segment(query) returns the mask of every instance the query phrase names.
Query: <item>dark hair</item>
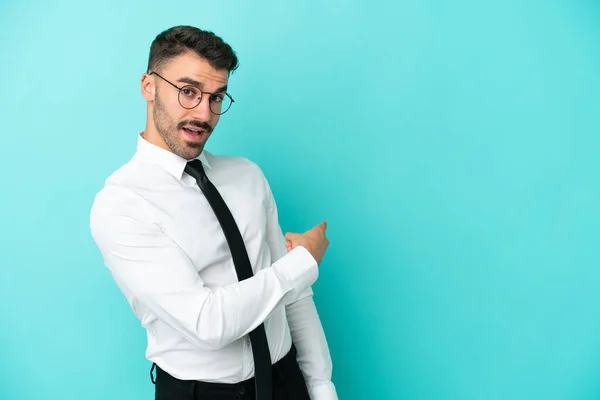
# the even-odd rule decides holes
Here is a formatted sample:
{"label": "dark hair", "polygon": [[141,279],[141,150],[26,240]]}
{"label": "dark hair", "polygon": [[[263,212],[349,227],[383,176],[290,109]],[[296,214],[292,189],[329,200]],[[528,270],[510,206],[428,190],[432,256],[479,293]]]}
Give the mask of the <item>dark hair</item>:
{"label": "dark hair", "polygon": [[238,58],[230,45],[226,43],[212,32],[203,30],[192,26],[175,26],[164,31],[157,35],[151,45],[148,63],[148,72],[153,71],[160,71],[172,59],[188,51],[192,51],[200,57],[205,60],[216,70],[226,70],[230,73],[237,69],[238,65]]}

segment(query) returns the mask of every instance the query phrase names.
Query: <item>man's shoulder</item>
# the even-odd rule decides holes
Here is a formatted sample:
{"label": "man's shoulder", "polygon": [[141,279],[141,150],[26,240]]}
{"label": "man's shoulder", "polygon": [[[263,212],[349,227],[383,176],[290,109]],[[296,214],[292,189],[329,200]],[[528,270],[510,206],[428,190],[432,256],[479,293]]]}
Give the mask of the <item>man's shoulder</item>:
{"label": "man's shoulder", "polygon": [[163,169],[158,164],[151,162],[135,153],[130,159],[110,172],[103,182],[104,184],[99,193],[109,190],[113,190],[132,191],[136,192],[140,189],[144,189],[152,187],[156,185],[156,179],[162,179],[169,174]]}
{"label": "man's shoulder", "polygon": [[203,153],[210,165],[236,166],[256,166],[257,164],[253,161],[248,158],[243,156],[226,154],[215,153],[204,150]]}
{"label": "man's shoulder", "polygon": [[250,173],[255,174],[262,179],[263,175],[263,172],[260,166],[254,161],[244,156],[221,154],[216,154],[205,151],[204,153],[211,168],[229,171],[234,171],[237,173],[242,173],[246,174]]}
{"label": "man's shoulder", "polygon": [[141,199],[136,193],[135,187],[140,185],[145,175],[140,165],[132,159],[117,168],[106,177],[101,188],[96,193],[93,200],[92,208],[92,212],[96,212],[102,210],[114,207],[118,204],[122,206],[133,205],[137,205]]}

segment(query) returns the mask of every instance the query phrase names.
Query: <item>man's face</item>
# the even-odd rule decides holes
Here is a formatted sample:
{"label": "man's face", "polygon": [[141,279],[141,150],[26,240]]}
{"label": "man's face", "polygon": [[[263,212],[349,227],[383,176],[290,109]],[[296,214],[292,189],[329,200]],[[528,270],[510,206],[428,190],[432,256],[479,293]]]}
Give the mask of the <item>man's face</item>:
{"label": "man's face", "polygon": [[[204,60],[192,53],[186,53],[168,62],[170,63],[158,74],[180,88],[187,85],[193,85],[207,93],[202,94],[200,103],[193,109],[185,109],[179,102],[179,90],[154,74],[150,76],[154,80],[155,88],[155,94],[152,106],[152,116],[155,128],[160,137],[172,152],[188,160],[197,157],[202,151],[207,140],[217,124],[220,116],[212,112],[210,106],[211,98],[215,98],[211,93],[219,95],[225,93],[228,80],[228,70],[215,70]],[[191,91],[185,91],[181,96],[182,102],[185,94]]]}

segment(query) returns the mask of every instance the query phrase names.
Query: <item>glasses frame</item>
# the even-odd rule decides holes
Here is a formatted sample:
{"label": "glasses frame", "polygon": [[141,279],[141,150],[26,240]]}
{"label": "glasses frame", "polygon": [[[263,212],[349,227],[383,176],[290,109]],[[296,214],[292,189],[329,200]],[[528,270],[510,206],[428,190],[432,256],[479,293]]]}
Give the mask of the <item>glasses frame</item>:
{"label": "glasses frame", "polygon": [[[182,108],[187,109],[193,109],[197,107],[201,102],[204,94],[215,95],[216,93],[207,92],[202,90],[194,85],[185,85],[180,87],[166,79],[156,72],[154,70],[148,74],[157,76],[175,88],[179,90],[178,97],[178,101]],[[183,89],[188,87],[192,87],[196,90],[200,91],[200,95],[196,104],[192,107],[185,107],[182,103],[180,97]],[[223,92],[231,101],[228,108],[224,111],[217,113],[212,110],[212,104],[209,97],[209,108],[212,113],[216,115],[222,115],[228,111],[231,107],[235,101],[231,95],[227,92]]]}

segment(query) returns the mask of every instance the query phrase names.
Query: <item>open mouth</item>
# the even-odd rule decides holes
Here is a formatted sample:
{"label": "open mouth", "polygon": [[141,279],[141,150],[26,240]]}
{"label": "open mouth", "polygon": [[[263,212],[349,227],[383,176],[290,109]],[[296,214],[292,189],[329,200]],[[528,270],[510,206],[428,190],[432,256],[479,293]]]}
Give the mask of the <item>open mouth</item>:
{"label": "open mouth", "polygon": [[193,140],[197,140],[201,138],[204,134],[205,136],[205,130],[200,128],[190,127],[183,127],[182,130],[186,136]]}

